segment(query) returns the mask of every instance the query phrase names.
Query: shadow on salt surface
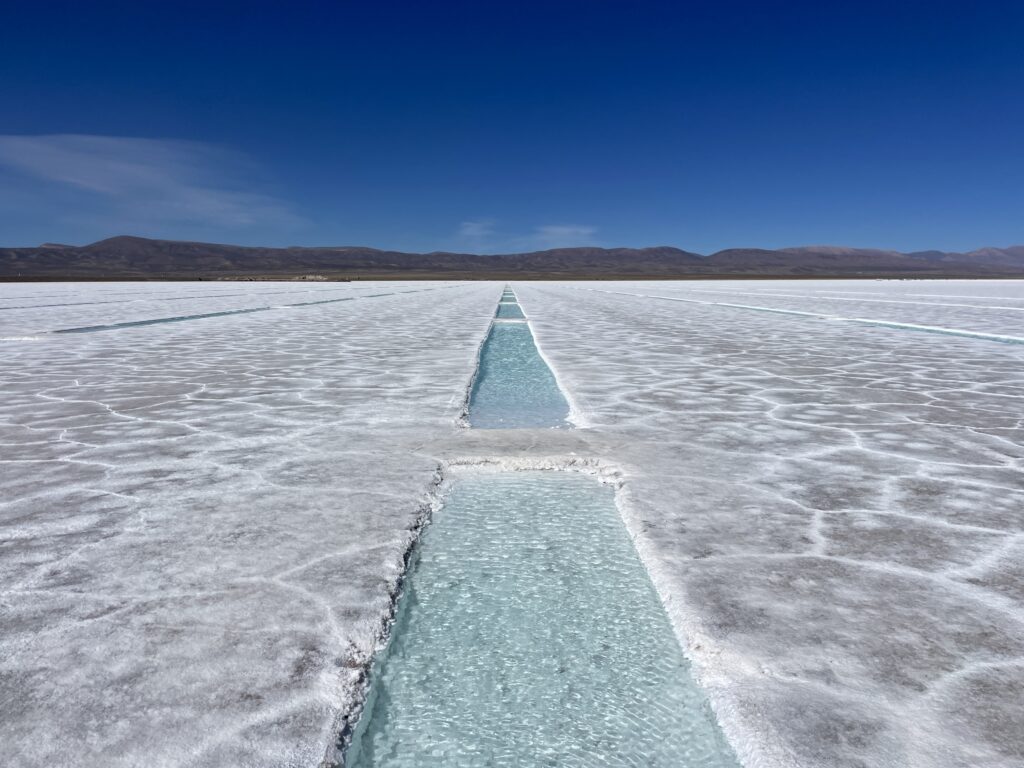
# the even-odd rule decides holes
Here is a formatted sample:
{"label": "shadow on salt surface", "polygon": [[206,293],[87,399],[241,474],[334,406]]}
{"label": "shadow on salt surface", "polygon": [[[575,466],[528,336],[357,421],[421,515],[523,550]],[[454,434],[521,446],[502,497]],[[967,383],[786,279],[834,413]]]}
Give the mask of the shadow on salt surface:
{"label": "shadow on salt surface", "polygon": [[612,490],[588,476],[570,472],[521,471],[508,474],[468,473],[460,479],[422,537],[400,605],[391,643],[373,670],[373,688],[345,761],[347,768],[447,766],[616,766],[734,768],[738,765],[690,671],[661,603],[618,515]]}

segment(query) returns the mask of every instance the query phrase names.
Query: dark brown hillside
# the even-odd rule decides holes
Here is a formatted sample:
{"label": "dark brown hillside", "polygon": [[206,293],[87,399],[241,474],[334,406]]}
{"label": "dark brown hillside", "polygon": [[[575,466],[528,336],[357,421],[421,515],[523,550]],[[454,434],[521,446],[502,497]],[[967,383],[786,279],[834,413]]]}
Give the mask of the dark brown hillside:
{"label": "dark brown hillside", "polygon": [[330,279],[404,278],[517,279],[703,278],[726,277],[1024,277],[1024,246],[982,249],[965,254],[934,251],[906,254],[881,250],[818,246],[774,250],[750,248],[724,250],[707,257],[673,247],[629,248],[580,247],[501,255],[438,252],[419,254],[352,246],[272,248],[120,236],[83,246],[48,244],[35,248],[0,248],[0,280],[274,279],[284,279],[315,275]]}

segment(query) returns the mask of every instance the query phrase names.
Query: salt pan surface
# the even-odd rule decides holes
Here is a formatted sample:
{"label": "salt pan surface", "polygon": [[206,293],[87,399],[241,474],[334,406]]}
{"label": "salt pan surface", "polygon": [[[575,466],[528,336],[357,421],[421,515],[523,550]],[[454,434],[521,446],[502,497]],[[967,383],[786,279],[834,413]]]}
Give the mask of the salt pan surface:
{"label": "salt pan surface", "polygon": [[[470,378],[502,286],[474,284],[429,291],[85,334],[51,335],[54,329],[392,292],[392,286],[195,285],[3,286],[0,306],[68,304],[0,311],[0,336],[33,340],[1,341],[3,400],[0,404],[0,580],[0,735],[6,763],[17,766],[317,766],[363,691],[361,673],[381,638],[408,545],[431,500],[438,467],[483,461],[505,468],[586,465],[618,485],[624,519],[728,736],[747,766],[1006,768],[1024,763],[1024,354],[1021,345],[822,320],[828,314],[1020,336],[1019,312],[986,307],[1024,307],[1020,282],[796,282],[514,285],[544,354],[573,401],[575,429],[465,430],[457,426]],[[637,298],[654,292],[719,305]],[[757,306],[807,314],[755,311],[725,304]]]}
{"label": "salt pan surface", "polygon": [[[423,446],[431,438],[455,431],[480,339],[487,329],[499,286],[468,285],[444,290],[444,302],[432,291],[87,334],[48,335],[33,343],[11,342],[2,347],[0,523],[0,685],[2,762],[11,766],[315,766],[328,754],[359,689],[360,674],[377,643],[414,529],[424,512],[438,463]],[[293,286],[260,284],[248,298],[169,301],[180,314],[276,301]],[[46,330],[83,322],[78,308],[0,312],[5,322]],[[102,300],[118,286],[79,286],[74,298]],[[98,304],[89,322],[123,320],[131,316]],[[192,296],[207,286],[186,284],[152,289]],[[390,286],[359,286],[360,293],[387,293]],[[153,307],[131,312],[153,317]]]}
{"label": "salt pan surface", "polygon": [[[1024,538],[1024,348],[989,341],[828,322],[784,315],[588,291],[583,288],[696,297],[689,283],[670,285],[516,285],[540,344],[588,425],[561,450],[604,457],[621,475],[627,520],[727,729],[748,764],[788,766],[1015,766],[1024,763],[1024,585],[1016,564]],[[757,283],[759,291],[781,288],[808,298],[747,302],[816,312],[828,309],[804,284]],[[967,314],[953,316],[913,305],[901,320],[965,326]],[[828,286],[898,297],[910,283],[872,283]],[[977,309],[972,327],[1011,332],[998,310]],[[1024,300],[1024,285],[1017,283],[990,291],[1007,304]],[[975,284],[946,282],[942,292],[970,296]],[[722,284],[723,291],[749,290],[746,284]]]}

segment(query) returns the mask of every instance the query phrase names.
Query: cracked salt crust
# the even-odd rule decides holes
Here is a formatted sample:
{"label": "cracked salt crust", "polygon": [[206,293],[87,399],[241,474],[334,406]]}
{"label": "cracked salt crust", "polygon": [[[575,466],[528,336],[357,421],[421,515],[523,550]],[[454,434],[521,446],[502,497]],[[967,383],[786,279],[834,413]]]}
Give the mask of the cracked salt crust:
{"label": "cracked salt crust", "polygon": [[[549,360],[583,411],[600,453],[622,468],[624,515],[718,711],[723,726],[748,766],[1012,766],[1024,758],[1024,586],[1013,558],[1024,521],[1023,353],[1020,348],[979,338],[958,338],[823,322],[730,306],[636,299],[650,284],[592,286],[535,284],[516,286]],[[970,310],[899,305],[895,322],[1016,331],[990,302],[1024,299],[1024,284],[991,287]],[[821,283],[757,283],[758,288],[806,295],[768,302],[778,309],[815,315],[830,310],[815,293]],[[706,283],[658,284],[658,293],[685,299]],[[898,298],[907,284],[871,282],[863,287]],[[750,291],[748,283],[718,283],[714,292]],[[945,283],[947,292],[965,294],[973,283]]]}
{"label": "cracked salt crust", "polygon": [[[1019,766],[1024,760],[1024,547],[1024,347],[987,340],[833,322],[725,304],[1019,335],[1022,283],[797,281],[515,286],[540,348],[573,406],[574,430],[465,430],[456,423],[502,285],[471,284],[435,291],[6,344],[0,424],[4,599],[0,605],[0,690],[9,707],[0,722],[6,762],[17,765],[121,766],[315,766],[329,753],[389,614],[393,590],[440,465],[485,462],[503,468],[580,467],[615,483],[621,512],[730,739],[747,766]],[[237,297],[238,285],[4,285],[0,305],[68,304],[0,312],[0,336],[32,336],[56,328],[319,300],[325,286],[255,285]],[[393,286],[334,288],[376,295]],[[646,292],[700,302],[637,299]]]}
{"label": "cracked salt crust", "polygon": [[[293,309],[46,338],[42,343],[7,347],[0,407],[0,524],[3,538],[0,655],[2,701],[15,702],[0,718],[6,765],[61,765],[73,753],[75,766],[317,765],[332,749],[342,717],[355,701],[360,677],[377,641],[438,462],[423,445],[454,430],[479,339],[487,326],[500,285],[410,285],[420,291]],[[288,285],[255,285],[248,296],[175,301],[174,291],[193,296],[206,285],[142,286],[164,294],[136,303],[0,312],[2,327],[58,328],[267,304],[266,292],[293,303],[316,299]],[[119,286],[78,286],[78,296],[104,296]],[[360,294],[391,293],[390,286],[338,288]]]}

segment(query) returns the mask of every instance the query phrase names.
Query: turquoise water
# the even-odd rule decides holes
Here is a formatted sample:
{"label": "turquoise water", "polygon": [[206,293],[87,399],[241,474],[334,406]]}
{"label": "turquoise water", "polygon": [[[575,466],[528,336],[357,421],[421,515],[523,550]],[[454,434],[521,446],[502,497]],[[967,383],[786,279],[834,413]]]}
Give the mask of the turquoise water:
{"label": "turquoise water", "polygon": [[513,318],[515,319],[524,318],[525,316],[520,306],[516,303],[499,303],[496,315],[497,318]]}
{"label": "turquoise water", "polygon": [[[109,324],[61,329],[50,331],[56,334],[87,333],[170,323],[243,314],[248,314],[273,310],[279,308],[272,306],[260,307],[195,314]],[[368,298],[394,294],[374,294],[369,296],[355,297],[351,296],[340,298],[281,305],[283,307],[302,307],[351,301],[355,298]]]}
{"label": "turquoise water", "polygon": [[391,644],[374,672],[371,699],[345,761],[347,768],[458,768],[576,766],[667,768],[734,768],[738,766],[691,674],[657,595],[616,511],[612,491],[589,476],[558,471],[469,476],[461,480],[424,534],[400,607]]}
{"label": "turquoise water", "polygon": [[193,320],[269,311],[284,308],[295,308],[337,303],[355,300],[397,295],[404,293],[413,293],[450,288],[456,286],[442,286],[438,288],[427,288],[407,291],[367,294],[331,299],[317,300],[273,306],[268,306],[185,315],[80,327],[59,329],[48,332],[57,334],[88,333],[181,322]]}
{"label": "turquoise water", "polygon": [[198,319],[229,316],[239,314],[248,314],[258,312],[269,311],[273,307],[256,307],[258,308],[241,309],[161,318],[117,323],[111,324],[59,329],[50,332],[56,334],[87,333],[170,323],[181,322]]}
{"label": "turquoise water", "polygon": [[538,352],[529,325],[525,323],[494,323],[482,348],[477,375],[470,396],[468,419],[473,428],[566,427],[569,407],[551,371]]}

